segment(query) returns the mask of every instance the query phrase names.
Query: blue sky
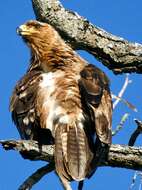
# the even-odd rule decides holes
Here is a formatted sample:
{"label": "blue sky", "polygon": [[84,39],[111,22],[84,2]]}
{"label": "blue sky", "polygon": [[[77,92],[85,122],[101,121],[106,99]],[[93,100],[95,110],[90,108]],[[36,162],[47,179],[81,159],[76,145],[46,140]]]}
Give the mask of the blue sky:
{"label": "blue sky", "polygon": [[[19,135],[11,120],[11,116],[9,112],[9,99],[16,81],[25,73],[29,60],[29,51],[28,49],[20,38],[16,33],[16,27],[28,20],[35,18],[30,0],[21,1],[17,0],[12,1],[10,0],[1,1],[0,21],[0,43],[1,41],[0,50],[1,65],[0,86],[0,100],[1,104],[0,109],[0,139],[19,139]],[[111,0],[90,0],[86,1],[78,0],[62,0],[62,2],[66,8],[76,11],[81,15],[89,19],[93,23],[114,34],[122,37],[133,42],[141,43],[142,39],[142,28],[141,24],[142,18],[142,13],[141,9],[142,5],[142,0],[137,0],[133,1],[127,0],[121,0],[117,1]],[[34,162],[22,159],[18,153],[13,151],[6,152],[0,146],[0,190],[15,190],[25,179],[28,176],[37,169],[46,164],[40,161]],[[141,82],[142,76],[137,74],[133,74],[129,76],[133,82],[129,85],[127,90],[124,95],[124,98],[131,102],[131,103],[137,107],[139,113],[135,113],[127,108],[125,105],[121,104],[114,110],[113,121],[113,129],[119,123],[120,119],[124,113],[129,112],[130,116],[124,126],[124,129],[117,134],[113,139],[113,143],[127,144],[129,138],[135,127],[133,120],[135,118],[142,119],[142,99],[141,95],[142,87]],[[132,176],[135,173],[131,170],[106,167],[104,168],[99,168],[94,176],[90,180],[86,180],[84,190],[102,190],[106,189],[113,190],[128,189],[130,185]],[[125,75],[116,76],[100,63],[96,61],[94,57],[86,53],[82,52],[80,54],[90,62],[97,65],[105,71],[110,78],[111,82],[111,89],[113,93],[117,94],[121,88],[125,78]],[[45,177],[38,184],[33,187],[33,190],[42,190],[46,189],[55,190],[61,190],[60,182],[53,172]],[[140,136],[136,145],[141,145],[142,138]],[[76,189],[76,183],[73,183],[73,188]],[[138,181],[137,183],[136,189],[138,189]]]}

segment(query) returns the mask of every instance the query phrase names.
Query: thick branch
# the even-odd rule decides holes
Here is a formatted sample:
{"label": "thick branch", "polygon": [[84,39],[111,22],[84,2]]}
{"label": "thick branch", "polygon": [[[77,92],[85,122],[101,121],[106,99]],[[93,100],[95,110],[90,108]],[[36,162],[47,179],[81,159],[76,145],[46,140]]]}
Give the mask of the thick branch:
{"label": "thick branch", "polygon": [[7,140],[5,141],[0,141],[0,142],[5,150],[15,150],[19,152],[20,152],[25,159],[28,159],[33,161],[36,160],[40,160],[47,161],[49,162],[53,160],[54,149],[54,145],[43,146],[39,146],[38,144],[39,143],[35,141],[19,140]]}
{"label": "thick branch", "polygon": [[75,13],[65,9],[58,0],[32,0],[33,6],[37,19],[41,21],[47,22],[52,25],[57,29],[64,39],[70,43],[74,49],[83,49],[87,51],[92,54],[105,65],[115,73],[119,74],[126,72],[131,72],[142,73],[142,45],[135,43],[131,43],[119,37],[113,35],[96,26],[91,24],[89,21]]}
{"label": "thick branch", "polygon": [[[141,160],[142,154],[142,148],[138,147],[133,147],[121,145],[111,145],[109,155],[107,160],[104,159],[100,165],[101,166],[105,166],[118,167],[136,170],[142,170],[142,158]],[[11,149],[18,151],[27,159],[33,160],[37,160],[52,161],[53,159],[54,150],[54,146],[50,145],[45,145],[41,147],[38,146],[37,142],[33,141],[25,141],[21,140],[17,141],[13,140],[9,140],[5,141],[0,141],[0,142],[6,150],[13,150]]]}

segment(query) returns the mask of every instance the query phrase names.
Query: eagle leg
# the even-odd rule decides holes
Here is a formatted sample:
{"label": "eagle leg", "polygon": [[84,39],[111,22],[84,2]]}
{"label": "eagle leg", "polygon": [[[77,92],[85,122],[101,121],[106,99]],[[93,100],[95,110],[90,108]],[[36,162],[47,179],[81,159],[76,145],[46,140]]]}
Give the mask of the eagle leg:
{"label": "eagle leg", "polygon": [[61,176],[59,178],[64,188],[64,190],[72,190],[71,185],[70,187],[70,183],[65,177]]}
{"label": "eagle leg", "polygon": [[82,190],[83,188],[84,180],[83,180],[79,182],[78,186],[78,190]]}

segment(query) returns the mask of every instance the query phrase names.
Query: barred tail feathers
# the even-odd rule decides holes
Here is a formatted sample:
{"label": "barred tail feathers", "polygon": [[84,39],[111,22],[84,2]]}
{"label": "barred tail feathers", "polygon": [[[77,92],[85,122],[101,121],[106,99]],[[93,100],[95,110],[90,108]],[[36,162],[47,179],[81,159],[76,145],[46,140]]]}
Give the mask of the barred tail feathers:
{"label": "barred tail feathers", "polygon": [[69,180],[73,179],[77,181],[79,181],[83,180],[86,176],[88,172],[87,171],[89,167],[90,163],[93,158],[93,153],[91,152],[89,147],[87,138],[83,128],[75,123],[76,124],[71,125],[63,124],[58,124],[58,125],[55,130],[55,160],[56,170],[59,175],[59,176],[63,176]]}

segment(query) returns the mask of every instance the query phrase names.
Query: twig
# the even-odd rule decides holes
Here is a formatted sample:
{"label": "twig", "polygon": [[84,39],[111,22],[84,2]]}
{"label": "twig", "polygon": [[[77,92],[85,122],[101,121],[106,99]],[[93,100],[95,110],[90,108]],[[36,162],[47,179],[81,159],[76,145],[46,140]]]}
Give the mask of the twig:
{"label": "twig", "polygon": [[43,167],[39,169],[25,180],[22,184],[18,189],[19,190],[30,190],[33,186],[34,185],[39,182],[41,178],[47,174],[55,169],[54,163],[52,162],[50,162],[50,163]]}
{"label": "twig", "polygon": [[134,145],[137,138],[142,132],[142,121],[135,119],[136,125],[137,123],[137,128],[136,129],[131,136],[129,141],[128,144],[129,146],[133,146]]}
{"label": "twig", "polygon": [[141,190],[142,186],[142,172],[140,171],[136,171],[134,174],[133,179],[132,177],[132,182],[130,186],[129,190],[132,190],[134,186],[136,184],[136,180],[139,176],[140,178],[140,180],[139,189],[137,190]]}
{"label": "twig", "polygon": [[119,123],[114,131],[112,131],[112,136],[116,135],[122,128],[124,125],[124,124],[128,118],[129,116],[128,112],[127,114],[126,112],[122,117],[120,123]]}
{"label": "twig", "polygon": [[113,109],[115,109],[117,105],[121,100],[122,97],[128,86],[132,81],[133,80],[129,80],[129,74],[126,74],[126,77],[123,85],[119,93],[118,92],[118,96],[116,96],[112,94],[112,98],[115,98],[116,99],[114,103],[113,104]]}
{"label": "twig", "polygon": [[137,43],[131,43],[119,37],[113,35],[96,26],[92,24],[86,19],[71,11],[65,9],[62,5],[59,0],[31,0],[33,4],[34,11],[37,19],[44,22],[47,22],[55,27],[64,39],[75,49],[82,49],[87,51],[95,56],[101,62],[115,73],[119,74],[124,72],[126,73],[133,72],[142,73],[142,45]]}
{"label": "twig", "polygon": [[[108,158],[103,158],[100,164],[100,166],[105,166],[118,167],[136,170],[142,170],[142,158],[141,160],[142,154],[142,148],[138,147],[132,147],[121,145],[111,145],[110,148]],[[8,140],[6,141],[0,141],[0,145],[1,143],[5,149],[6,148],[8,150],[14,150],[18,151],[23,154],[26,153],[26,159],[35,160],[53,161],[54,146],[48,145],[46,145],[42,146],[42,150],[38,147],[36,142],[32,141],[20,141]],[[32,158],[31,156],[32,154]]]}

